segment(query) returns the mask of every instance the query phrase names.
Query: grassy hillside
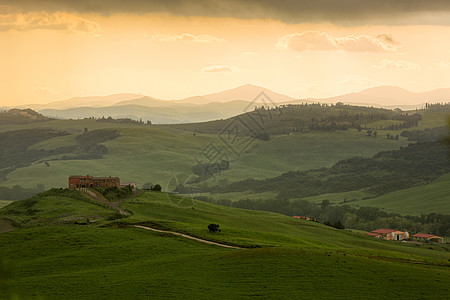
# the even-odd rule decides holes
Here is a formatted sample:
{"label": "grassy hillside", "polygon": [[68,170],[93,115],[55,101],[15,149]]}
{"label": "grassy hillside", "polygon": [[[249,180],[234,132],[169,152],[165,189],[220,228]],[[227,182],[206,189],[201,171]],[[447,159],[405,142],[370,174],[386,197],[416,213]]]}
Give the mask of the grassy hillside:
{"label": "grassy hillside", "polygon": [[217,186],[211,189],[212,193],[246,192],[250,193],[273,192],[278,192],[278,198],[300,198],[330,193],[337,193],[364,190],[375,195],[381,195],[393,191],[426,184],[450,172],[450,164],[448,160],[448,149],[439,142],[412,144],[399,150],[381,152],[370,158],[356,157],[340,161],[330,168],[285,173],[277,177],[264,180],[258,180],[250,179],[245,181],[232,183],[225,186]]}
{"label": "grassy hillside", "polygon": [[7,221],[17,228],[21,228],[46,225],[81,222],[86,223],[88,218],[90,222],[96,222],[108,218],[112,218],[116,215],[115,211],[108,209],[101,205],[94,203],[89,199],[77,191],[55,192],[49,192],[41,193],[27,200],[16,201],[1,209],[0,212],[0,219]]}
{"label": "grassy hillside", "polygon": [[0,208],[4,208],[2,207],[6,206],[12,202],[13,201],[7,200],[0,200]]}
{"label": "grassy hillside", "polygon": [[[41,211],[36,223],[30,227],[0,234],[0,271],[9,279],[0,282],[0,298],[37,298],[91,299],[108,297],[121,298],[194,298],[199,299],[222,298],[248,298],[258,296],[266,299],[303,297],[312,298],[354,298],[377,299],[385,297],[387,288],[398,299],[424,298],[445,299],[448,294],[448,283],[450,279],[449,254],[442,247],[413,245],[378,240],[359,234],[334,229],[309,221],[303,221],[276,214],[228,208],[181,198],[177,196],[154,192],[146,192],[135,198],[125,201],[121,207],[133,212],[133,216],[117,221],[101,221],[82,226],[68,222],[60,223],[51,221],[66,213],[57,206],[69,205],[65,197],[48,199],[43,195],[34,205]],[[241,250],[226,249],[175,236],[153,232],[129,226],[136,223],[178,231],[216,241],[250,247],[261,247]],[[84,218],[94,215],[107,215],[110,211],[94,204],[71,198],[70,212]],[[16,206],[13,214],[10,206],[0,210],[1,215],[23,218],[27,211]],[[220,223],[221,233],[208,233],[206,226],[212,222]],[[94,211],[85,210],[90,205]]]}
{"label": "grassy hillside", "polygon": [[[69,130],[73,132],[69,135],[50,139],[29,146],[29,151],[54,151],[62,146],[77,147],[76,137],[86,128],[92,131],[103,128],[118,129],[120,137],[100,144],[107,146],[108,152],[100,159],[88,160],[84,159],[68,160],[54,160],[68,154],[52,155],[44,157],[28,166],[17,169],[9,173],[2,185],[9,187],[16,185],[24,187],[35,187],[38,183],[48,187],[66,187],[68,176],[74,174],[111,175],[120,176],[123,181],[133,181],[139,185],[149,182],[160,183],[164,188],[174,175],[182,174],[187,177],[193,175],[192,167],[197,164],[197,159],[205,159],[201,153],[211,142],[218,147],[222,147],[230,156],[230,169],[217,176],[218,180],[225,179],[229,181],[243,180],[249,178],[264,178],[276,176],[290,170],[303,170],[330,166],[337,161],[357,155],[370,156],[380,151],[396,149],[407,144],[406,139],[392,140],[369,137],[364,133],[353,130],[322,133],[318,132],[277,136],[268,141],[253,140],[252,151],[244,152],[237,158],[216,134],[196,134],[163,126],[152,126],[122,125],[86,120],[79,121],[55,121],[47,122],[48,126],[62,130]],[[8,127],[8,129],[24,129],[24,126]],[[44,159],[51,165],[45,166]]]}
{"label": "grassy hillside", "polygon": [[418,215],[422,213],[443,212],[441,213],[450,212],[450,174],[448,174],[434,182],[429,184],[412,188],[397,191],[386,194],[379,197],[355,201],[350,203],[351,205],[370,206],[383,208],[387,210],[405,214]]}

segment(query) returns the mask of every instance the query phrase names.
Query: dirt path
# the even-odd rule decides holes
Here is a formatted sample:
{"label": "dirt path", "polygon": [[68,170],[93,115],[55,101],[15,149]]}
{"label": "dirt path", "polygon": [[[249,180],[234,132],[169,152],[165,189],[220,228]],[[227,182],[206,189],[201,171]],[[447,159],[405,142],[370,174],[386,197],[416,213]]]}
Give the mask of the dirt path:
{"label": "dirt path", "polygon": [[195,237],[188,235],[176,232],[168,231],[161,230],[149,227],[139,225],[135,225],[135,227],[153,231],[163,233],[167,233],[175,235],[180,236],[201,242],[207,244],[214,245],[226,248],[237,249],[246,249],[244,248],[238,247],[222,244],[206,240]]}
{"label": "dirt path", "polygon": [[[119,204],[123,202],[123,200],[122,200],[118,202],[111,202],[107,200],[104,196],[89,189],[85,188],[79,188],[76,190],[78,190],[84,193],[90,198],[94,200],[102,203],[109,206],[111,208],[116,211],[120,214],[125,216],[129,214],[119,208],[118,207]],[[134,195],[128,198],[128,199],[136,196],[141,192],[136,191]]]}

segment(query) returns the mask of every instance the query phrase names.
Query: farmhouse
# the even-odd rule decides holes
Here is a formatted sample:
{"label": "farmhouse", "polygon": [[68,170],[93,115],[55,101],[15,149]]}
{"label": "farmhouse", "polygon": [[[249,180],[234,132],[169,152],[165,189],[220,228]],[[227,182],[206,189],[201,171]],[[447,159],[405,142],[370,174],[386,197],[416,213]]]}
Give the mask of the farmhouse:
{"label": "farmhouse", "polygon": [[311,218],[310,217],[302,216],[294,216],[292,217],[298,219],[311,220]]}
{"label": "farmhouse", "polygon": [[383,229],[378,229],[371,232],[367,233],[367,235],[387,240],[394,240],[399,241],[410,238],[409,237],[409,233],[407,232],[400,231],[393,229],[389,229],[381,228]]}
{"label": "farmhouse", "polygon": [[77,175],[73,175],[69,177],[69,189],[83,188],[96,187],[120,187],[120,181],[119,177],[94,177],[89,175],[83,176]]}
{"label": "farmhouse", "polygon": [[419,234],[412,235],[412,238],[418,240],[434,243],[443,243],[443,237],[438,236],[429,234],[417,233]]}

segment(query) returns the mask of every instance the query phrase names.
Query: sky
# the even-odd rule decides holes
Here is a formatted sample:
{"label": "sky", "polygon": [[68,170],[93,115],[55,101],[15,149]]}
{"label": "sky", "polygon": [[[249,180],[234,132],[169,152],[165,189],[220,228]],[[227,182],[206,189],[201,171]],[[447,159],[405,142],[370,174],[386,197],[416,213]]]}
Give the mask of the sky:
{"label": "sky", "polygon": [[48,102],[82,96],[100,96],[119,93],[137,93],[163,99],[177,99],[216,92],[246,84],[258,85],[296,98],[329,97],[383,85],[394,85],[416,92],[450,87],[450,0],[314,0],[280,0],[276,1],[262,0],[197,0],[150,1],[128,0],[0,0],[0,106],[9,106]]}

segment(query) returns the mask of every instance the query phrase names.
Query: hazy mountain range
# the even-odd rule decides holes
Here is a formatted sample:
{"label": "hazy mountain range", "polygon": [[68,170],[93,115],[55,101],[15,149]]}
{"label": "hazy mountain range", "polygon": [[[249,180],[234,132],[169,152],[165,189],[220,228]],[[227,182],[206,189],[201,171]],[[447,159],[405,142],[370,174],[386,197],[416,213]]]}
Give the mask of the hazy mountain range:
{"label": "hazy mountain range", "polygon": [[20,106],[34,109],[46,116],[61,118],[72,118],[101,117],[126,118],[150,120],[154,123],[173,123],[198,122],[231,117],[261,105],[272,106],[286,104],[311,103],[315,102],[328,103],[342,102],[347,104],[391,108],[399,108],[407,110],[423,107],[425,103],[450,102],[450,88],[433,90],[428,92],[416,93],[394,86],[385,86],[366,89],[357,93],[351,93],[329,98],[317,98],[297,99],[260,87],[248,84],[246,85],[216,93],[176,100],[166,100],[135,94],[118,94],[106,96],[80,97],[44,104]]}

